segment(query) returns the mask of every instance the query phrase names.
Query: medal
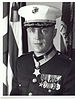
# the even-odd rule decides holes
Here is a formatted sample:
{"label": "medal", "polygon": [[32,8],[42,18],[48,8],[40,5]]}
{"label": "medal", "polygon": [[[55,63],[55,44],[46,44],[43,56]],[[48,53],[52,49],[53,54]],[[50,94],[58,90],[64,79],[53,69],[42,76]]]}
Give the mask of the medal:
{"label": "medal", "polygon": [[41,74],[40,71],[40,69],[35,69],[34,73],[33,73],[36,77]]}

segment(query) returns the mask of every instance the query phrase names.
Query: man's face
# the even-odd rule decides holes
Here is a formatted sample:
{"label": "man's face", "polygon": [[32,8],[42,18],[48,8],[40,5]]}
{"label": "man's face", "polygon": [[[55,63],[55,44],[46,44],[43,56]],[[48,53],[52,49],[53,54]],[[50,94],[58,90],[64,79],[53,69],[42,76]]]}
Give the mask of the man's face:
{"label": "man's face", "polygon": [[50,27],[31,27],[27,28],[27,30],[31,44],[33,49],[35,53],[45,53],[51,46],[52,48],[53,43],[54,33],[54,26]]}

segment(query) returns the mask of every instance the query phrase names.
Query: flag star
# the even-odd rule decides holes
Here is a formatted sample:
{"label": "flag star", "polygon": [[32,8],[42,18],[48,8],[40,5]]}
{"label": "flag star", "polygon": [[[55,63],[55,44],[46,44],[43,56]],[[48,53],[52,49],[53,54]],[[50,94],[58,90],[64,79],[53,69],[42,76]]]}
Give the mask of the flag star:
{"label": "flag star", "polygon": [[32,74],[36,75],[36,78],[39,74],[40,76],[40,71],[39,73],[40,69],[35,69],[34,73]]}

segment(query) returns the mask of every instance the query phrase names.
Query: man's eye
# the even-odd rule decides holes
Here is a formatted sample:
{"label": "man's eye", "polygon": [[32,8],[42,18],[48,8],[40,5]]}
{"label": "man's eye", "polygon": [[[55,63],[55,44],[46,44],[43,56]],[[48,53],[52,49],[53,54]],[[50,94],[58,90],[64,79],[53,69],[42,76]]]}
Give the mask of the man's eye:
{"label": "man's eye", "polygon": [[35,29],[33,28],[28,28],[27,30],[30,32],[34,32]]}
{"label": "man's eye", "polygon": [[48,32],[48,30],[46,29],[42,29],[42,32]]}

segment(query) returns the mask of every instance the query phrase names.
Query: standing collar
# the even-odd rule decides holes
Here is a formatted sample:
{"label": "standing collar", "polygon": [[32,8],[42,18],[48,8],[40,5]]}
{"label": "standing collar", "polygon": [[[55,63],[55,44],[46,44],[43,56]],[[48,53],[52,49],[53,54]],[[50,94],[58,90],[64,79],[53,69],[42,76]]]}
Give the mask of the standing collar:
{"label": "standing collar", "polygon": [[44,60],[44,57],[50,54],[55,48],[54,45],[50,50],[45,53],[45,54],[38,57],[34,54],[34,58],[38,61],[42,60],[43,58]]}

